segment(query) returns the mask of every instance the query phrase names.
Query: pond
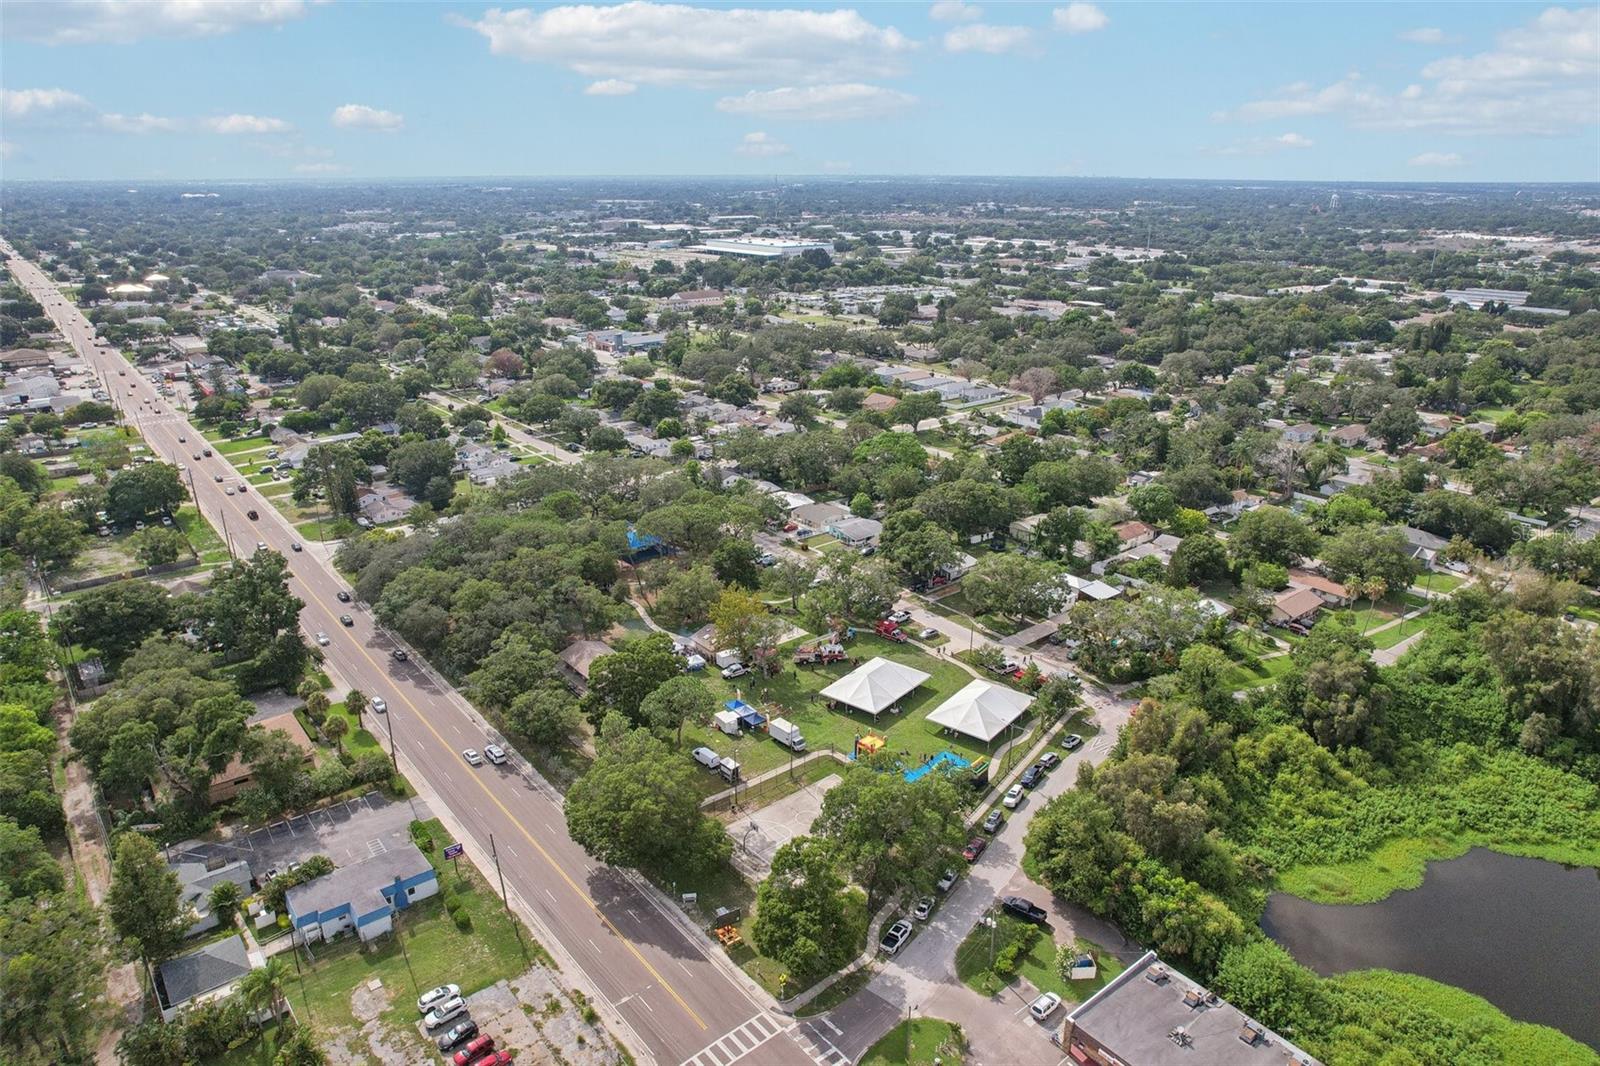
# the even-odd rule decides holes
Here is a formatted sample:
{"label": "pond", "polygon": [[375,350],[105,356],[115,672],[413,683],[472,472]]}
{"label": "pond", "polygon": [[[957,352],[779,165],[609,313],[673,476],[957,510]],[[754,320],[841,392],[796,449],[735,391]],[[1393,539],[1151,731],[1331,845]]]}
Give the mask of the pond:
{"label": "pond", "polygon": [[1600,871],[1475,849],[1458,858],[1429,863],[1422,887],[1394,893],[1378,903],[1358,905],[1317,904],[1279,892],[1271,896],[1261,923],[1265,932],[1306,965],[1325,975],[1360,969],[1381,968],[1418,974],[1480,994],[1513,1018],[1551,1026],[1600,1049]]}

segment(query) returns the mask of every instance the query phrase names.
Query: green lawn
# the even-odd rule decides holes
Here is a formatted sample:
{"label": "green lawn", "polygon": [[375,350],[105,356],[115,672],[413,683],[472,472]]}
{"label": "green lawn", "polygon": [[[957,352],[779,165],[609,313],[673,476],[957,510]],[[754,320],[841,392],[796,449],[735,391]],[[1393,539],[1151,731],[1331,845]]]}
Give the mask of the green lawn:
{"label": "green lawn", "polygon": [[238,439],[223,439],[220,434],[208,430],[204,435],[213,442],[215,451],[223,455],[232,456],[240,453],[258,450],[266,450],[272,446],[271,442],[267,437],[255,436]]}
{"label": "green lawn", "polygon": [[1413,588],[1420,588],[1435,594],[1450,593],[1466,583],[1467,578],[1448,573],[1428,572],[1419,577],[1413,584]]}
{"label": "green lawn", "polygon": [[[299,1016],[323,1032],[358,1028],[350,1003],[351,991],[377,977],[391,994],[392,1007],[380,1017],[396,1033],[414,1033],[415,998],[420,992],[443,983],[458,983],[466,995],[524,971],[531,962],[548,962],[548,957],[524,929],[520,941],[527,946],[529,960],[525,962],[516,932],[498,897],[468,864],[461,864],[459,876],[451,863],[439,858],[443,847],[451,839],[437,820],[429,820],[434,846],[428,855],[440,875],[441,895],[414,904],[395,920],[396,932],[364,947],[354,936],[344,936],[330,944],[313,944],[309,950],[315,961],[301,957],[302,977],[291,977],[286,991]],[[446,912],[443,892],[457,892],[471,920],[471,931],[460,931]]]}
{"label": "green lawn", "polygon": [[863,1066],[932,1066],[936,1062],[946,1066],[959,1066],[963,1061],[964,1040],[958,1026],[940,1019],[917,1018],[901,1022],[867,1051],[861,1062]]}
{"label": "green lawn", "polygon": [[[973,678],[955,663],[929,655],[908,644],[896,644],[870,633],[861,633],[847,646],[856,663],[805,667],[787,666],[771,680],[751,675],[725,682],[709,665],[703,679],[721,701],[738,695],[772,716],[782,716],[800,726],[812,751],[830,746],[848,755],[853,751],[855,739],[871,731],[888,737],[887,749],[900,755],[908,767],[920,764],[924,758],[948,749],[970,760],[988,753],[983,745],[961,736],[941,736],[939,728],[925,724],[927,714]],[[931,678],[900,703],[900,713],[885,712],[876,719],[858,712],[830,709],[815,694],[872,657],[883,657],[930,673]],[[786,763],[789,751],[759,732],[732,738],[700,721],[685,726],[682,747],[685,752],[704,744],[739,761],[747,778]],[[781,649],[787,662],[789,646]]]}
{"label": "green lawn", "polygon": [[272,1066],[277,1052],[277,1042],[280,1032],[280,1026],[273,1024],[267,1026],[261,1035],[209,1062],[207,1066]]}
{"label": "green lawn", "polygon": [[1009,944],[1029,935],[1031,930],[1040,928],[1002,913],[993,928],[979,923],[965,938],[956,953],[957,976],[969,987],[985,996],[992,996],[1021,976],[1040,992],[1054,992],[1070,1003],[1080,1003],[1102,988],[1123,971],[1124,966],[1104,948],[1081,937],[1074,940],[1075,951],[1092,954],[1099,970],[1095,979],[1071,982],[1061,979],[1056,966],[1058,947],[1049,930],[1044,928],[1025,955],[1021,956],[1015,972],[1009,975],[995,972],[991,967],[991,959],[1000,957]]}
{"label": "green lawn", "polygon": [[1426,630],[1428,623],[1427,615],[1409,619],[1369,634],[1368,638],[1378,650],[1391,648],[1405,640]]}
{"label": "green lawn", "polygon": [[1260,667],[1255,669],[1248,668],[1242,664],[1236,664],[1230,668],[1224,678],[1233,691],[1261,686],[1272,683],[1292,669],[1292,661],[1288,654],[1279,654],[1271,657],[1259,659]]}
{"label": "green lawn", "polygon": [[[382,746],[370,731],[364,728],[360,728],[356,720],[348,711],[344,702],[331,704],[327,715],[328,721],[338,716],[349,724],[349,731],[342,741],[344,750],[353,755],[360,755],[368,751],[384,751]],[[365,720],[371,721],[372,713],[369,709],[363,716]]]}

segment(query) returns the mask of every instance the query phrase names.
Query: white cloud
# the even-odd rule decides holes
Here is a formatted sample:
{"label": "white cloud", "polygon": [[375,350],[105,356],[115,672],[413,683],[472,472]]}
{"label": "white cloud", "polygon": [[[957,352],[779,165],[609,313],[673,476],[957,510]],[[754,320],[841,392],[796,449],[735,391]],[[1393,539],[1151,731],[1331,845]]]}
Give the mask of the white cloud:
{"label": "white cloud", "polygon": [[1080,34],[1100,30],[1109,24],[1109,17],[1096,4],[1084,2],[1074,2],[1063,8],[1055,9],[1052,13],[1053,24],[1059,30],[1072,34]]}
{"label": "white cloud", "polygon": [[1287,150],[1304,150],[1314,146],[1315,140],[1293,131],[1274,136],[1248,138],[1225,145],[1207,147],[1201,149],[1202,154],[1218,156],[1263,156]]}
{"label": "white cloud", "polygon": [[18,119],[42,117],[57,113],[82,110],[90,107],[89,101],[77,93],[58,88],[45,89],[24,89],[20,90],[0,89],[0,113],[9,118]]}
{"label": "white cloud", "polygon": [[230,115],[208,118],[201,121],[202,128],[218,134],[273,134],[289,132],[292,128],[290,124],[281,119],[243,114]]}
{"label": "white cloud", "polygon": [[786,87],[769,90],[753,90],[741,95],[719,99],[715,107],[722,112],[783,120],[845,120],[883,117],[903,110],[916,103],[917,97],[898,90],[858,83]]}
{"label": "white cloud", "polygon": [[1445,168],[1461,166],[1465,162],[1461,154],[1450,152],[1429,152],[1421,153],[1408,159],[1408,165],[1412,167],[1433,168]]}
{"label": "white cloud", "polygon": [[586,77],[623,79],[640,84],[711,88],[743,83],[761,85],[834,82],[901,73],[904,56],[916,46],[895,28],[877,26],[853,10],[818,11],[772,8],[708,8],[630,0],[616,5],[571,5],[542,9],[488,10],[479,20],[461,22],[486,38],[492,54],[561,65]]}
{"label": "white cloud", "polygon": [[1030,29],[1019,26],[998,26],[979,23],[973,23],[951,29],[944,35],[943,42],[946,50],[953,53],[978,52],[989,54],[1000,54],[1030,50],[1034,33]]}
{"label": "white cloud", "polygon": [[1398,39],[1404,42],[1425,45],[1435,45],[1444,43],[1446,39],[1445,32],[1439,27],[1420,27],[1398,33]]}
{"label": "white cloud", "polygon": [[358,104],[346,104],[338,107],[333,111],[330,120],[334,126],[342,128],[374,130],[384,132],[393,132],[402,129],[404,125],[404,116],[398,113]]}
{"label": "white cloud", "polygon": [[177,132],[182,128],[181,120],[143,113],[136,115],[127,115],[116,113],[105,113],[99,116],[100,126],[104,129],[113,132],[139,135],[163,132]]}
{"label": "white cloud", "polygon": [[294,173],[308,175],[322,175],[342,173],[349,169],[345,165],[327,162],[316,162],[312,163],[300,163],[293,167]]}
{"label": "white cloud", "polygon": [[758,131],[745,134],[740,144],[734,150],[737,154],[753,157],[771,157],[784,155],[791,152],[790,146],[763,132]]}
{"label": "white cloud", "polygon": [[848,161],[834,160],[826,160],[821,163],[821,168],[824,172],[831,173],[845,173],[853,170],[853,164]]}
{"label": "white cloud", "polygon": [[587,86],[584,90],[584,95],[597,96],[622,96],[634,94],[638,87],[635,83],[620,79],[611,78],[596,81]]}
{"label": "white cloud", "polygon": [[981,8],[975,5],[962,2],[962,0],[939,0],[930,7],[928,14],[930,19],[940,22],[968,22],[978,20],[981,16]]}
{"label": "white cloud", "polygon": [[1561,135],[1595,123],[1595,85],[1600,82],[1600,7],[1569,10],[1552,6],[1524,26],[1499,33],[1494,48],[1471,56],[1448,56],[1424,65],[1419,80],[1394,93],[1364,81],[1357,72],[1322,88],[1303,81],[1288,85],[1268,96],[1214,116],[1225,121],[1269,121],[1312,115],[1338,115],[1358,128],[1398,130],[1434,129],[1466,134],[1524,134]]}
{"label": "white cloud", "polygon": [[3,35],[50,44],[127,43],[151,36],[188,38],[217,36],[250,26],[276,26],[303,17],[311,5],[304,0],[52,0],[48,3],[6,3]]}

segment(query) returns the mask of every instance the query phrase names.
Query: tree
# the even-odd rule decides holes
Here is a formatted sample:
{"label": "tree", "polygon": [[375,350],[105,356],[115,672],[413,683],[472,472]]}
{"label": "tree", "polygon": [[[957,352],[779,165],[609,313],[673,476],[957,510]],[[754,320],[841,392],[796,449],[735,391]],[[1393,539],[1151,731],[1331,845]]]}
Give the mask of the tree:
{"label": "tree", "polygon": [[1421,563],[1413,557],[1411,545],[1400,529],[1369,526],[1348,527],[1324,540],[1318,550],[1318,557],[1337,580],[1363,582],[1376,579],[1384,584],[1386,591],[1407,589],[1421,570]]}
{"label": "tree", "polygon": [[[390,456],[389,475],[392,480],[403,487],[412,497],[431,503],[441,510],[448,504],[453,488],[451,477],[455,462],[454,449],[447,440],[429,440],[410,442],[396,447]],[[449,485],[450,491],[444,493],[442,501],[433,483],[441,478]]]}
{"label": "tree", "polygon": [[801,835],[785,843],[774,854],[770,873],[758,888],[753,940],[759,952],[782,963],[796,985],[803,986],[822,975],[837,969],[854,956],[863,932],[861,920],[848,908],[845,883],[836,871],[832,846],[825,840]]}
{"label": "tree", "polygon": [[1291,652],[1293,667],[1280,683],[1278,695],[1287,707],[1299,714],[1305,731],[1326,749],[1364,746],[1390,699],[1389,689],[1380,681],[1377,667],[1370,658],[1372,645],[1345,619],[1333,618],[1319,624]]}
{"label": "tree", "polygon": [[682,675],[668,680],[653,691],[641,702],[640,715],[643,725],[659,734],[676,733],[677,744],[681,745],[683,724],[688,721],[706,722],[710,720],[717,707],[716,698],[706,685],[694,676]]}
{"label": "tree", "polygon": [[614,653],[598,657],[591,665],[588,683],[589,691],[606,706],[621,713],[631,722],[639,722],[642,701],[660,685],[682,672],[682,662],[674,652],[672,638],[663,632],[620,641]]}
{"label": "tree", "polygon": [[1015,620],[1027,617],[1042,617],[1058,611],[1066,596],[1066,591],[1060,580],[1060,568],[1055,564],[1012,553],[985,555],[963,581],[964,595],[974,610],[980,613],[998,613]]}
{"label": "tree", "polygon": [[816,575],[816,568],[791,556],[785,555],[780,557],[776,565],[768,569],[768,580],[773,588],[789,598],[792,610],[797,610],[800,596],[810,587]]}
{"label": "tree", "polygon": [[1138,486],[1129,493],[1128,502],[1140,520],[1158,527],[1166,524],[1178,510],[1178,502],[1171,489],[1161,483],[1157,482]]}
{"label": "tree", "polygon": [[702,814],[699,804],[702,795],[693,761],[676,757],[666,744],[644,729],[632,729],[615,738],[604,738],[594,763],[568,790],[564,807],[569,834],[590,856],[602,862],[673,876],[685,888],[726,861],[732,846],[720,823]]}
{"label": "tree", "polygon": [[506,712],[506,719],[511,728],[535,743],[553,749],[577,733],[581,720],[578,706],[565,686],[556,681],[544,681],[515,696]]}
{"label": "tree", "polygon": [[36,751],[47,757],[54,752],[56,745],[55,734],[50,728],[40,725],[34,713],[26,707],[14,704],[0,705],[0,752],[12,753],[28,750]]}
{"label": "tree", "polygon": [[707,619],[712,605],[722,591],[722,586],[709,566],[701,564],[671,573],[656,595],[652,613],[664,623],[676,627],[686,627]]}
{"label": "tree", "polygon": [[927,467],[927,452],[914,434],[901,432],[885,431],[868,438],[857,445],[852,455],[853,462],[867,466],[885,468],[897,465],[904,465],[920,471]]}
{"label": "tree", "polygon": [[240,981],[239,994],[253,1016],[257,1016],[263,1011],[269,1011],[275,1020],[282,1014],[283,998],[283,989],[290,975],[289,966],[279,954],[268,958],[263,966],[254,969]]}
{"label": "tree", "polygon": [[182,901],[177,875],[167,865],[153,842],[139,833],[127,832],[118,841],[105,906],[112,925],[130,955],[152,966],[176,953],[189,923]]}
{"label": "tree", "polygon": [[278,1050],[273,1061],[273,1066],[327,1066],[328,1058],[319,1045],[315,1036],[308,1026],[295,1024],[278,1046]]}
{"label": "tree", "polygon": [[1382,441],[1386,450],[1392,454],[1398,451],[1402,446],[1413,442],[1421,428],[1421,421],[1415,408],[1401,404],[1389,404],[1368,421],[1368,432]]}
{"label": "tree", "polygon": [[213,575],[209,591],[201,603],[202,632],[211,646],[221,648],[225,657],[233,662],[250,661],[243,671],[245,684],[285,684],[301,675],[308,655],[299,630],[299,613],[304,603],[288,589],[288,566],[282,555],[264,550],[234,563]]}
{"label": "tree", "polygon": [[0,886],[9,898],[24,899],[60,892],[65,884],[63,872],[46,847],[39,830],[33,826],[21,827],[10,817],[0,817]]}
{"label": "tree", "polygon": [[1273,941],[1258,939],[1222,952],[1211,984],[1212,988],[1247,1015],[1280,1032],[1311,1033],[1327,1014],[1326,996],[1317,975],[1294,961],[1287,951]]}
{"label": "tree", "polygon": [[216,916],[219,925],[225,928],[232,928],[241,899],[240,887],[234,882],[229,880],[223,880],[214,885],[208,895],[208,907],[212,914]]}
{"label": "tree", "polygon": [[1282,508],[1264,506],[1248,512],[1241,517],[1231,535],[1229,543],[1235,559],[1246,565],[1263,562],[1289,566],[1316,552],[1318,539],[1315,531],[1296,515]]}
{"label": "tree", "polygon": [[788,628],[788,624],[770,613],[763,601],[756,595],[736,589],[728,589],[723,591],[710,611],[710,619],[715,628],[718,649],[734,649],[738,651],[742,662],[754,666],[761,664],[771,654]]}
{"label": "tree", "polygon": [[[992,482],[963,478],[933,486],[919,496],[916,505],[930,519],[964,539],[1004,529],[1022,512],[1016,491],[1007,489]],[[1049,465],[1042,463],[1033,469]]]}
{"label": "tree", "polygon": [[103,939],[95,912],[87,902],[71,894],[55,893],[39,900],[13,898],[0,907],[0,1002],[4,1003],[6,1023],[0,1030],[0,1057],[17,1062],[86,1062],[93,1058],[92,1043],[96,1032],[104,983]]}
{"label": "tree", "polygon": [[1168,582],[1177,587],[1185,587],[1222,579],[1229,575],[1230,565],[1226,547],[1219,539],[1206,532],[1183,537],[1173,554],[1168,573]]}
{"label": "tree", "polygon": [[1046,396],[1060,389],[1059,379],[1055,370],[1049,367],[1031,367],[1023,371],[1012,380],[1011,387],[1027,394],[1034,405],[1039,405]]}
{"label": "tree", "polygon": [[812,827],[814,835],[829,842],[839,862],[867,892],[869,914],[898,890],[926,891],[950,862],[963,837],[962,798],[954,783],[941,774],[929,774],[912,783],[899,773],[880,773],[863,765],[848,770],[842,781],[824,796],[822,811]]}
{"label": "tree", "polygon": [[87,536],[81,523],[66,512],[55,507],[43,506],[35,509],[22,519],[15,537],[15,546],[19,554],[44,571],[52,572],[68,567],[87,542]]}
{"label": "tree", "polygon": [[153,515],[175,511],[186,500],[187,494],[176,467],[163,463],[148,463],[119,470],[107,487],[107,512],[112,521],[120,525],[130,525]]}
{"label": "tree", "polygon": [[137,559],[148,568],[175,562],[189,545],[181,533],[163,526],[157,526],[135,533],[130,539],[130,544]]}
{"label": "tree", "polygon": [[718,580],[725,584],[738,585],[748,589],[757,587],[760,582],[760,569],[756,561],[760,553],[752,541],[739,537],[729,537],[720,542],[711,553],[712,568]]}
{"label": "tree", "polygon": [[349,733],[350,727],[348,719],[341,717],[334,717],[329,719],[323,724],[322,731],[327,738],[335,743],[336,751],[342,754],[342,740]]}
{"label": "tree", "polygon": [[[361,723],[363,714],[369,706],[369,701],[365,693],[358,689],[351,689],[347,694],[344,700],[346,711],[354,717],[357,723]],[[321,695],[320,689],[317,694]]]}

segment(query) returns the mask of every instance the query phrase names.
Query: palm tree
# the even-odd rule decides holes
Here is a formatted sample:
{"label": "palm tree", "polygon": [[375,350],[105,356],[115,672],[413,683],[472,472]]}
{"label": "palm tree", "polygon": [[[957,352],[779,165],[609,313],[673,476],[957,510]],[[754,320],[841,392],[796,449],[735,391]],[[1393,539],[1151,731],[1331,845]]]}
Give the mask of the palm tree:
{"label": "palm tree", "polygon": [[355,719],[358,725],[362,722],[362,715],[368,704],[368,699],[363,692],[358,689],[352,689],[347,695],[344,702],[346,709]]}
{"label": "palm tree", "polygon": [[322,727],[324,735],[335,743],[337,751],[342,755],[342,740],[348,733],[350,729],[349,720],[342,716],[330,718]]}
{"label": "palm tree", "polygon": [[1387,581],[1380,577],[1370,577],[1356,582],[1359,594],[1366,596],[1372,609],[1367,617],[1363,618],[1362,633],[1363,637],[1369,627],[1371,619],[1370,615],[1375,613],[1377,600],[1386,595],[1388,591]]}
{"label": "palm tree", "polygon": [[304,702],[309,702],[314,694],[322,693],[322,686],[313,678],[308,677],[301,681],[296,690],[296,695]]}
{"label": "palm tree", "polygon": [[240,994],[260,1028],[259,1014],[264,1009],[270,1009],[274,1020],[280,1017],[284,986],[288,976],[288,964],[283,961],[280,954],[268,958],[263,966],[253,970],[241,979],[239,989]]}

